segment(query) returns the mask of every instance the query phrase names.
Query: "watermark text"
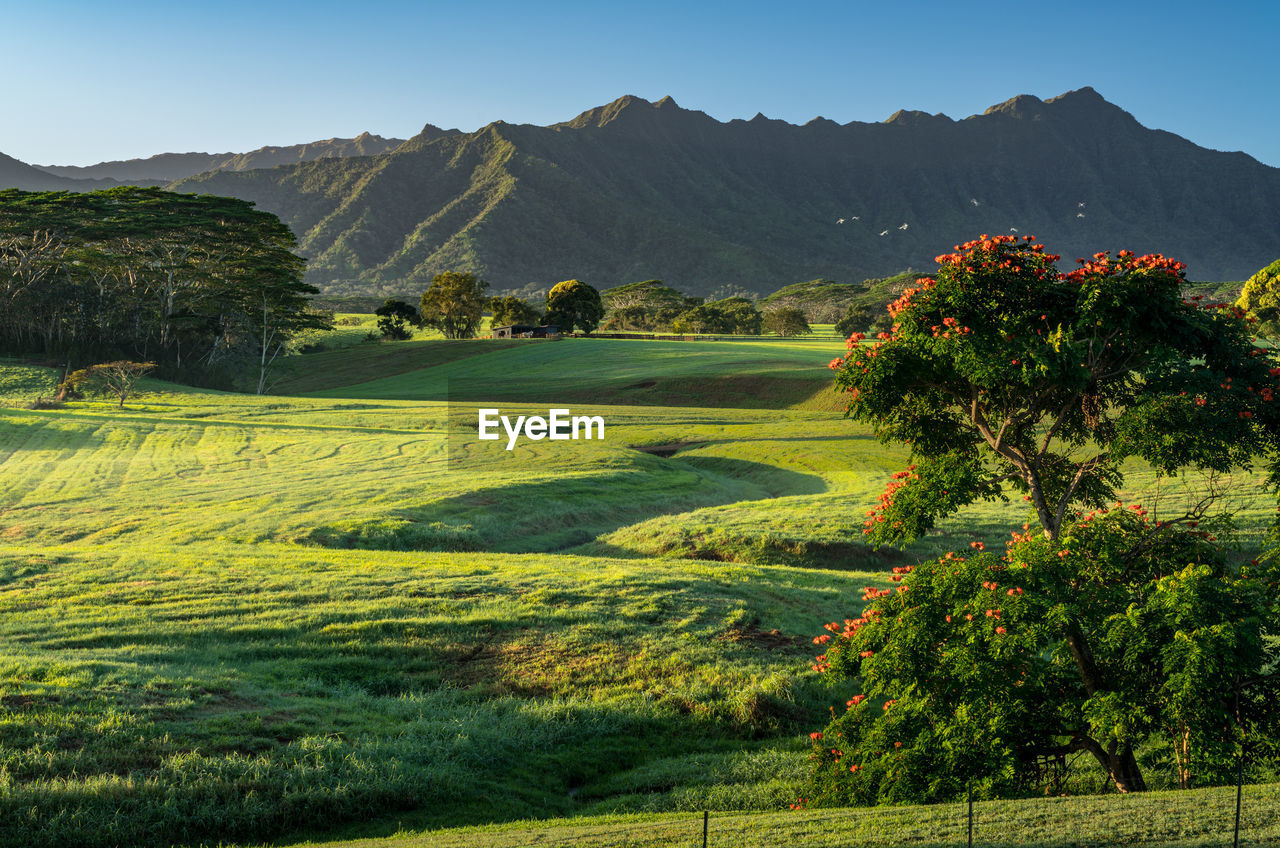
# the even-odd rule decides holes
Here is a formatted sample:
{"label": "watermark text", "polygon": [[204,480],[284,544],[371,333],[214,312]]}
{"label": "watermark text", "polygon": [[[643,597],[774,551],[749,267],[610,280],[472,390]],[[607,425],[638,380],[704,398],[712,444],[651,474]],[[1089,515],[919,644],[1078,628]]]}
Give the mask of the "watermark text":
{"label": "watermark text", "polygon": [[512,450],[521,436],[532,441],[547,439],[553,441],[587,439],[603,440],[605,425],[602,415],[589,416],[573,415],[569,409],[549,409],[547,417],[517,415],[514,420],[495,408],[480,408],[478,412],[478,438],[483,441],[500,440],[504,431],[507,439],[506,450]]}

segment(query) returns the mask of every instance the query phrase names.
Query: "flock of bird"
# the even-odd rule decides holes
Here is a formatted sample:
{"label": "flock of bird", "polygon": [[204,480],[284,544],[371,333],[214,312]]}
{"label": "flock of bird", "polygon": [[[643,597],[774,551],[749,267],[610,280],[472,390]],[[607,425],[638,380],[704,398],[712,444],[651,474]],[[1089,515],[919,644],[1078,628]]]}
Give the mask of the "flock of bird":
{"label": "flock of bird", "polygon": [[[848,222],[856,222],[861,220],[861,216],[853,215],[846,217],[841,217],[836,219],[836,224],[842,225]],[[1086,217],[1084,210],[1087,204],[1084,201],[1077,202],[1078,211],[1076,215],[1076,219],[1082,219]],[[908,222],[904,222],[895,229],[902,231],[908,230],[909,226]],[[976,198],[971,198],[970,203],[975,207],[981,206],[981,202]],[[886,229],[877,234],[881,237],[889,235],[891,229]],[[1017,233],[1020,231],[1015,227],[1009,227],[1009,233]]]}

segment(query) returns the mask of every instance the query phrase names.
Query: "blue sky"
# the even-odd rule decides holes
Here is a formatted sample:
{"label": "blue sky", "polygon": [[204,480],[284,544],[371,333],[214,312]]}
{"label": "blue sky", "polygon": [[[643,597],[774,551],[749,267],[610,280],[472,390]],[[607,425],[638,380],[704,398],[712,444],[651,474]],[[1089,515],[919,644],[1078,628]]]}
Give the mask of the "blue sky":
{"label": "blue sky", "polygon": [[764,114],[800,124],[818,115],[842,122],[883,120],[900,107],[963,117],[1024,92],[1047,98],[1088,84],[1148,126],[1174,132],[1208,148],[1242,151],[1280,167],[1280,64],[1275,51],[1280,1],[983,3],[906,0],[870,2],[575,2],[276,2],[22,2],[2,0],[6,47],[0,51],[0,78],[6,80],[0,151],[33,164],[80,164],[173,151],[237,151],[368,132],[408,138],[426,123],[471,130],[495,120],[545,125],[630,93],[654,100],[666,95],[721,120]]}

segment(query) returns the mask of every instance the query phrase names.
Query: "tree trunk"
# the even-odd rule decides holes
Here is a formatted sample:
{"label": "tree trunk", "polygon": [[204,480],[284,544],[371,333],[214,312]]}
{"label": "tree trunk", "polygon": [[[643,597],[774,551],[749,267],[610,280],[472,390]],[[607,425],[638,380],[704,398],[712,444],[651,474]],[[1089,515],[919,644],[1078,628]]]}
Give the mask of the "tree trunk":
{"label": "tree trunk", "polygon": [[1095,740],[1086,736],[1077,736],[1077,744],[1092,754],[1106,772],[1119,792],[1124,794],[1147,791],[1146,784],[1131,748],[1127,746],[1117,753],[1117,745],[1113,742],[1109,749],[1105,749]]}
{"label": "tree trunk", "polygon": [[1173,746],[1177,768],[1178,782],[1179,789],[1190,789],[1192,785],[1192,778],[1190,758],[1191,751],[1190,744],[1191,730],[1186,724],[1182,723],[1179,730],[1175,736]]}
{"label": "tree trunk", "polygon": [[1123,793],[1140,792],[1146,791],[1146,785],[1135,757],[1131,749],[1127,747],[1118,755],[1110,755],[1110,761],[1109,772],[1119,792]]}

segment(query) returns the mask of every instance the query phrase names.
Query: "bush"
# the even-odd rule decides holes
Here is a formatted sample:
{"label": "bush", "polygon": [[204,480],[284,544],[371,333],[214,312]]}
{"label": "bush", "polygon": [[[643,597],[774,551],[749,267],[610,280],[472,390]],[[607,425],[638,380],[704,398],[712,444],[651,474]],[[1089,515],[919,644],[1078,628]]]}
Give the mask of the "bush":
{"label": "bush", "polygon": [[762,329],[763,317],[751,301],[741,297],[732,297],[722,300],[709,302],[685,312],[672,322],[672,329],[679,333],[732,334],[759,335]]}
{"label": "bush", "polygon": [[388,298],[375,312],[378,317],[377,325],[383,337],[395,340],[406,340],[412,337],[412,327],[422,326],[422,320],[418,310],[411,305],[403,301]]}
{"label": "bush", "polygon": [[782,307],[768,311],[763,314],[763,328],[768,331],[780,336],[788,336],[811,335],[812,331],[802,310],[796,308]]}
{"label": "bush", "polygon": [[421,523],[401,518],[386,518],[373,520],[342,522],[312,530],[303,540],[323,547],[402,551],[474,551],[483,549],[481,539],[471,525],[453,525],[440,522]]}

